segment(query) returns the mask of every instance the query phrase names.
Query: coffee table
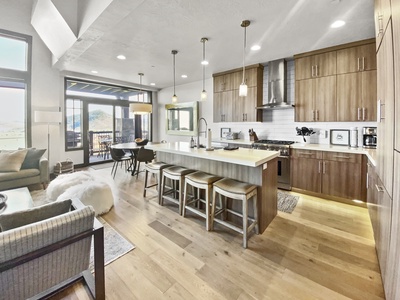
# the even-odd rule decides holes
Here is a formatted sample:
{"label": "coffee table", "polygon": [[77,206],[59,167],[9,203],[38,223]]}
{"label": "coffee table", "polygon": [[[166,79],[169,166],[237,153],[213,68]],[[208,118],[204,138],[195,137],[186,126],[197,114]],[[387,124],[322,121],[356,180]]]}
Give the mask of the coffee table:
{"label": "coffee table", "polygon": [[28,188],[24,187],[23,188],[19,188],[10,190],[0,191],[0,193],[5,195],[7,196],[6,205],[1,209],[0,210],[0,214],[7,213],[7,214],[27,209],[33,207],[33,201],[29,192]]}

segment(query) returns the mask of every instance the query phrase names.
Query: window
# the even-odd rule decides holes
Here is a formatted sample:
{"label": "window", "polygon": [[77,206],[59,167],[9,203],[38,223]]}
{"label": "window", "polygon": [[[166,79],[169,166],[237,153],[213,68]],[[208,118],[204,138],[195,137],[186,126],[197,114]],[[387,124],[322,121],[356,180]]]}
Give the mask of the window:
{"label": "window", "polygon": [[27,147],[31,145],[31,116],[30,93],[31,71],[30,63],[31,51],[31,37],[7,31],[0,30],[0,104],[2,108],[0,111],[0,149],[16,149],[20,147]]}
{"label": "window", "polygon": [[83,114],[82,107],[82,101],[73,99],[67,99],[66,104],[66,144],[68,149],[77,148],[82,148],[82,125],[81,127]]}
{"label": "window", "polygon": [[128,87],[118,86],[102,83],[84,81],[70,78],[66,78],[65,83],[65,87],[66,140],[66,150],[74,150],[83,149],[86,154],[88,163],[95,163],[104,158],[101,149],[99,139],[107,140],[107,142],[132,142],[137,138],[147,139],[151,140],[151,115],[135,115],[129,111],[129,103],[140,102],[151,103],[151,92],[136,89]]}

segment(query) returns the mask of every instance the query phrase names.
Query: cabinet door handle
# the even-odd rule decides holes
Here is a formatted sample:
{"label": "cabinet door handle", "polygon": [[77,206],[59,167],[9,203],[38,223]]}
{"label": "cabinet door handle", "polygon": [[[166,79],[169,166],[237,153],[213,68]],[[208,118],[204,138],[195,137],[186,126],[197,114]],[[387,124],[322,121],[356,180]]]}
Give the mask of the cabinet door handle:
{"label": "cabinet door handle", "polygon": [[326,163],[324,160],[323,165],[323,174],[327,173],[326,172]]}
{"label": "cabinet door handle", "polygon": [[360,116],[361,112],[360,114],[360,109],[358,106],[357,111],[357,120],[360,121]]}
{"label": "cabinet door handle", "polygon": [[316,121],[320,120],[319,119],[319,110],[316,110]]}
{"label": "cabinet door handle", "polygon": [[384,188],[382,186],[378,186],[376,183],[375,186],[378,192],[384,192]]}
{"label": "cabinet door handle", "polygon": [[346,156],[337,155],[332,157],[337,158],[341,158],[345,159],[349,159],[352,157]]}
{"label": "cabinet door handle", "polygon": [[366,109],[364,106],[362,109],[362,120],[365,121],[366,117]]}
{"label": "cabinet door handle", "polygon": [[315,112],[316,111],[312,110],[312,121],[315,121]]}
{"label": "cabinet door handle", "polygon": [[386,118],[384,117],[382,117],[382,108],[385,104],[381,102],[383,101],[379,99],[377,102],[377,122],[381,123],[380,122],[384,119]]}
{"label": "cabinet door handle", "polygon": [[319,161],[318,164],[318,173],[321,173],[321,161]]}
{"label": "cabinet door handle", "polygon": [[357,70],[360,71],[360,59],[358,56],[357,61],[357,66],[358,64]]}
{"label": "cabinet door handle", "polygon": [[311,66],[311,77],[314,77],[314,66]]}
{"label": "cabinet door handle", "polygon": [[365,57],[362,57],[362,71],[365,71]]}
{"label": "cabinet door handle", "polygon": [[308,152],[298,152],[299,155],[311,155],[314,153]]}

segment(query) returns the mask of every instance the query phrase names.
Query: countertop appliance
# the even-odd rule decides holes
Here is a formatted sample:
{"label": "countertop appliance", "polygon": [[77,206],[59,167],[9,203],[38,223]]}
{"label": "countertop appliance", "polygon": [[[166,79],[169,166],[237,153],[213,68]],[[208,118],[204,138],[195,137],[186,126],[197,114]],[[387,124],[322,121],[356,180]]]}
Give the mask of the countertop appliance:
{"label": "countertop appliance", "polygon": [[290,171],[290,145],[296,142],[292,141],[272,140],[258,140],[253,143],[253,148],[256,149],[276,151],[280,151],[280,155],[278,157],[278,188],[287,190],[291,190]]}
{"label": "countertop appliance", "polygon": [[377,127],[363,127],[363,131],[362,129],[363,135],[363,148],[376,149],[377,145]]}

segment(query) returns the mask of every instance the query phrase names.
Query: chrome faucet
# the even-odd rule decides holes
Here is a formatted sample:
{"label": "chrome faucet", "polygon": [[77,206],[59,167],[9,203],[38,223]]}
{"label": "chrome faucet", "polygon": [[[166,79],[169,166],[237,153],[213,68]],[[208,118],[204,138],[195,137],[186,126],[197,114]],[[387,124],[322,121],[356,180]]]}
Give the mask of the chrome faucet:
{"label": "chrome faucet", "polygon": [[[207,138],[207,121],[202,117],[203,118],[199,118],[197,126],[198,128],[197,143],[197,147],[199,150],[200,146],[200,137],[201,133],[204,133],[205,134],[205,138]],[[200,121],[203,120],[206,126],[206,127],[205,131],[200,131]]]}

